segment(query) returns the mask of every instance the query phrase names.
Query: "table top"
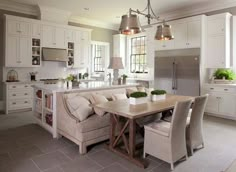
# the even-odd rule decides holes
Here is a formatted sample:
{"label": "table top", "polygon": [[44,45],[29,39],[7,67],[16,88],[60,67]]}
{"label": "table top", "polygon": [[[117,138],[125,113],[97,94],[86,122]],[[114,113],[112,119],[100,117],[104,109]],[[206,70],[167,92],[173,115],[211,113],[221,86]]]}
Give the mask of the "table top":
{"label": "table top", "polygon": [[124,100],[109,101],[109,102],[98,104],[93,106],[95,107],[105,111],[111,113],[128,118],[133,119],[135,119],[147,116],[152,114],[161,112],[174,108],[176,102],[180,101],[193,100],[194,97],[187,96],[173,95],[168,95],[167,94],[166,99],[153,102],[149,100],[148,102],[144,104],[134,105],[130,105],[128,99]]}

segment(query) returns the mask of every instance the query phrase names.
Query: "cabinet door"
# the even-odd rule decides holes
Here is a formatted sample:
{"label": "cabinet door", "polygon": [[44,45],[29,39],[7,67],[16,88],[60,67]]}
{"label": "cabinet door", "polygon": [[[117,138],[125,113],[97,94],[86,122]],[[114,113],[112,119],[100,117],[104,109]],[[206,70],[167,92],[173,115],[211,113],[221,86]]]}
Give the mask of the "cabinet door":
{"label": "cabinet door", "polygon": [[20,30],[20,26],[18,21],[12,20],[7,20],[7,33],[13,35],[19,35]]}
{"label": "cabinet door", "polygon": [[67,42],[74,42],[75,40],[75,32],[76,31],[72,30],[67,29],[65,32],[65,38]]}
{"label": "cabinet door", "polygon": [[30,36],[30,23],[26,22],[19,22],[19,24],[20,36]]}
{"label": "cabinet door", "polygon": [[177,23],[173,25],[174,42],[174,48],[177,49],[186,48],[187,46],[187,23]]}
{"label": "cabinet door", "polygon": [[54,34],[55,34],[54,32],[55,30],[53,26],[45,25],[43,25],[42,28],[42,35],[43,33],[42,42],[42,46],[45,47],[55,47],[56,45],[55,41],[54,40]]}
{"label": "cabinet door", "polygon": [[188,48],[193,48],[202,46],[201,45],[201,21],[191,21],[193,22],[188,22],[187,25],[187,38],[188,36],[187,41],[188,39],[187,44]]}
{"label": "cabinet door", "polygon": [[40,38],[41,36],[41,25],[36,23],[33,23],[32,26],[32,37],[35,38]]}
{"label": "cabinet door", "polygon": [[214,113],[218,114],[219,112],[219,100],[220,96],[215,92],[211,92],[207,94],[209,94],[209,95],[206,107],[206,110],[205,111],[210,113]]}
{"label": "cabinet door", "polygon": [[55,34],[54,39],[54,43],[56,44],[56,48],[66,48],[65,33],[65,29],[63,28],[56,27],[55,29],[54,36]]}
{"label": "cabinet door", "polygon": [[206,58],[206,68],[225,68],[226,63],[225,58],[225,37],[220,35],[221,36],[212,36],[207,38]]}
{"label": "cabinet door", "polygon": [[207,34],[208,36],[223,35],[225,34],[225,19],[221,18],[217,19],[212,19],[209,17],[208,16],[207,25]]}
{"label": "cabinet door", "polygon": [[26,37],[20,37],[19,40],[19,58],[20,56],[19,66],[24,67],[31,67],[32,65],[32,60],[30,55],[31,39]]}
{"label": "cabinet door", "polygon": [[174,48],[174,41],[172,40],[166,40],[168,41],[160,40],[155,40],[156,47],[155,48],[156,51],[163,50],[175,49]]}
{"label": "cabinet door", "polygon": [[18,52],[19,38],[18,36],[8,35],[7,34],[6,47],[5,66],[8,67],[17,67],[20,60]]}
{"label": "cabinet door", "polygon": [[235,104],[236,100],[236,96],[231,94],[229,94],[225,93],[227,94],[222,94],[220,98],[219,110],[220,114],[228,116],[236,117],[236,106]]}

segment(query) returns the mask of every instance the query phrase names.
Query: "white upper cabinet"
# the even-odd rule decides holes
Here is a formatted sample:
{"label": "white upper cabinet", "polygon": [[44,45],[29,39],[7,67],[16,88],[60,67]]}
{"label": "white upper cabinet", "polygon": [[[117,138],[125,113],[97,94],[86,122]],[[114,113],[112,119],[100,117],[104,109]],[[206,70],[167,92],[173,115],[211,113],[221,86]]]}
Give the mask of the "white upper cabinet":
{"label": "white upper cabinet", "polygon": [[200,16],[192,17],[184,19],[177,20],[172,22],[168,22],[172,27],[172,32],[174,36],[174,39],[169,41],[156,41],[156,50],[165,50],[176,49],[195,48],[200,48],[201,46],[202,30],[203,18],[206,16],[202,15]]}
{"label": "white upper cabinet", "polygon": [[32,38],[41,38],[41,25],[38,23],[32,23]]}
{"label": "white upper cabinet", "polygon": [[69,29],[67,29],[65,34],[65,38],[67,42],[75,42],[75,30]]}
{"label": "white upper cabinet", "polygon": [[7,19],[7,33],[13,35],[28,36],[30,36],[30,23],[22,21],[13,20],[9,19],[8,21]]}
{"label": "white upper cabinet", "polygon": [[187,23],[185,22],[180,22],[182,23],[177,23],[172,25],[174,38],[174,47],[175,49],[179,49],[186,48],[187,46],[188,32],[187,27]]}
{"label": "white upper cabinet", "polygon": [[207,25],[206,46],[206,58],[205,67],[208,68],[227,68],[231,67],[230,56],[230,19],[232,15],[228,13],[222,13],[224,14],[219,14],[207,17]]}
{"label": "white upper cabinet", "polygon": [[42,28],[42,35],[43,33],[42,39],[43,47],[60,48],[66,48],[65,31],[65,29],[64,28],[48,25],[43,25]]}

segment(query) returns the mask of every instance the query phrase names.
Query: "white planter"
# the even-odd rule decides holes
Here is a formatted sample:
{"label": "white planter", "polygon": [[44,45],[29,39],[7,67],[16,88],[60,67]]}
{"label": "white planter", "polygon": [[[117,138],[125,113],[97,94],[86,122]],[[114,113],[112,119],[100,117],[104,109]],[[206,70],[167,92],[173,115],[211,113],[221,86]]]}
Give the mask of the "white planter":
{"label": "white planter", "polygon": [[147,97],[135,98],[131,97],[129,98],[129,102],[131,105],[135,105],[147,103]]}
{"label": "white planter", "polygon": [[164,95],[151,95],[151,100],[153,101],[157,101],[161,100],[166,99],[166,94],[162,94]]}

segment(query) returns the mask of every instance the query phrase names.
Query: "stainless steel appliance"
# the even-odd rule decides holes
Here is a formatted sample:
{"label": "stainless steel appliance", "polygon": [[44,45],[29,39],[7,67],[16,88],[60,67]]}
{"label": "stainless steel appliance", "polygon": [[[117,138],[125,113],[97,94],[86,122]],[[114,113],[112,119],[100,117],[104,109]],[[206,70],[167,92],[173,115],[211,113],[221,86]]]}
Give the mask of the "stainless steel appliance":
{"label": "stainless steel appliance", "polygon": [[199,65],[200,53],[200,49],[197,48],[193,49],[176,50],[160,51],[155,52],[155,82],[154,84],[156,89],[165,89],[168,93],[180,95],[196,96],[200,95],[200,69]]}
{"label": "stainless steel appliance", "polygon": [[45,61],[59,61],[64,62],[68,61],[67,52],[67,50],[66,49],[50,48],[43,47],[42,50],[42,59]]}

